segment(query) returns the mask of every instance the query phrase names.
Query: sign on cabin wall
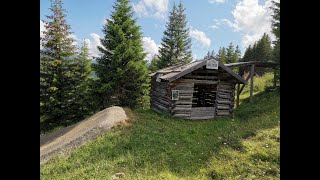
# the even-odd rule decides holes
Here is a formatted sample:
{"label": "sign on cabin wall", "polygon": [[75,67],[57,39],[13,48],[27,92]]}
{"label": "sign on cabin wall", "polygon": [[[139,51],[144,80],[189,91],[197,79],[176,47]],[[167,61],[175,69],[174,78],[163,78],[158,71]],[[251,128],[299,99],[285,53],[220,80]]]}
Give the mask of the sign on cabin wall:
{"label": "sign on cabin wall", "polygon": [[207,60],[206,68],[209,69],[218,69],[218,61],[217,61],[213,59],[208,59],[210,60]]}
{"label": "sign on cabin wall", "polygon": [[179,90],[172,90],[172,100],[179,100]]}

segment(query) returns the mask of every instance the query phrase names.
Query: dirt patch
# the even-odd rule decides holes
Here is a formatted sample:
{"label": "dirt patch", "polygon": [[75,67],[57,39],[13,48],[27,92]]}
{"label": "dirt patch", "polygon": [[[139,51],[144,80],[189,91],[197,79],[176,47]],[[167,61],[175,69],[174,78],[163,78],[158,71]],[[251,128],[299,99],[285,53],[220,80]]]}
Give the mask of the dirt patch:
{"label": "dirt patch", "polygon": [[78,123],[49,134],[47,135],[40,136],[40,164],[45,163],[55,155],[60,154],[65,154],[69,153],[71,149],[73,149],[82,145],[89,140],[93,139],[107,130],[120,123],[124,123],[129,118],[123,108],[115,106],[113,106],[97,113],[90,117]]}

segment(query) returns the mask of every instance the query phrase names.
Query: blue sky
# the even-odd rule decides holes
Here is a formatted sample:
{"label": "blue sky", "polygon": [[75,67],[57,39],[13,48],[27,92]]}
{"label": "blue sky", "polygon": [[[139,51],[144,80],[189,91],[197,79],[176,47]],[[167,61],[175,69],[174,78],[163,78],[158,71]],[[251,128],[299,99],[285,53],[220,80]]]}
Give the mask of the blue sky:
{"label": "blue sky", "polygon": [[[270,29],[271,21],[271,0],[182,0],[183,5],[186,9],[187,21],[190,28],[190,35],[192,39],[192,52],[194,58],[201,59],[210,50],[218,51],[219,47],[226,47],[231,42],[240,47],[242,54],[247,46],[260,38],[264,32],[268,33],[272,40],[274,37]],[[78,43],[84,39],[89,43],[89,48],[92,55],[97,56],[98,52],[95,46],[99,45],[99,38],[103,37],[102,28],[104,23],[104,19],[110,17],[113,5],[116,0],[63,0],[64,7],[67,11],[67,22],[71,25],[73,36]],[[131,0],[131,4],[135,13],[134,17],[137,18],[137,23],[141,28],[143,35],[143,43],[145,51],[148,53],[147,59],[151,59],[152,55],[157,54],[169,12],[171,11],[174,2],[177,4],[181,0]],[[40,0],[40,20],[46,20],[45,16],[51,14],[49,9],[50,5],[50,0]],[[45,30],[42,23],[40,21],[40,31]]]}

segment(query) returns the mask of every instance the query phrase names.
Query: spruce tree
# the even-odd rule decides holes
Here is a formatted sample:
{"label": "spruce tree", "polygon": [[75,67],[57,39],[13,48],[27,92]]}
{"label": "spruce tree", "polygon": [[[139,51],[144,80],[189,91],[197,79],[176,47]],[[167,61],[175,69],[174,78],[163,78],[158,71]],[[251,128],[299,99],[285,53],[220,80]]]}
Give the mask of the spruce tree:
{"label": "spruce tree", "polygon": [[132,18],[133,15],[132,8],[129,4],[129,0],[116,0],[111,17],[103,27],[103,32],[105,35],[101,40],[102,46],[98,48],[102,55],[96,59],[97,63],[94,65],[94,69],[99,80],[98,81],[100,85],[99,92],[101,93],[103,101],[103,107],[113,104],[124,106],[133,107],[147,105],[147,97],[149,90],[149,81],[147,65],[144,59],[146,55],[143,51],[140,27],[136,25],[136,20]]}
{"label": "spruce tree", "polygon": [[[234,51],[232,58],[232,63],[236,63],[240,61],[239,60],[241,56],[241,52],[238,45],[237,45]],[[238,72],[236,73],[240,72],[239,69],[240,68],[234,68],[234,72]]]}
{"label": "spruce tree", "polygon": [[231,42],[228,47],[227,49],[226,60],[226,64],[231,63],[233,63],[234,47],[234,46],[232,42]]}
{"label": "spruce tree", "polygon": [[271,60],[271,58],[272,50],[270,37],[265,33],[264,33],[260,40],[257,42],[256,51],[256,60],[259,61],[266,62]]}
{"label": "spruce tree", "polygon": [[78,55],[73,61],[75,61],[71,64],[73,76],[74,93],[72,94],[74,101],[72,106],[73,108],[74,115],[75,115],[79,118],[83,118],[93,110],[90,104],[91,104],[89,95],[89,85],[91,82],[93,77],[92,74],[91,64],[92,60],[90,57],[88,46],[86,42],[84,41],[82,46],[80,47]]}
{"label": "spruce tree", "polygon": [[258,54],[257,49],[257,43],[256,41],[252,47],[251,52],[253,53],[249,54],[252,56],[249,57],[249,61],[258,61],[257,58],[258,57],[257,52]]}
{"label": "spruce tree", "polygon": [[250,44],[247,49],[245,51],[243,58],[242,57],[242,62],[248,62],[252,60],[250,59],[252,55],[251,56],[252,52],[252,49]]}
{"label": "spruce tree", "polygon": [[272,31],[273,33],[276,37],[276,41],[280,41],[280,2],[278,2],[272,1],[273,5],[271,9],[273,10],[273,13],[272,18],[273,16],[272,25]]}
{"label": "spruce tree", "polygon": [[[280,2],[277,2],[273,1],[273,8],[272,6],[273,13],[272,18],[273,16],[272,25],[272,31],[276,38],[276,39],[273,43],[274,45],[272,53],[272,60],[277,63],[280,63]],[[274,78],[275,84],[276,84],[280,82],[280,66],[279,69],[275,70],[275,80]]]}
{"label": "spruce tree", "polygon": [[150,71],[151,72],[153,72],[159,69],[158,68],[159,59],[157,55],[154,55],[151,60],[150,64],[148,68]]}
{"label": "spruce tree", "polygon": [[210,59],[210,54],[211,56],[210,52],[209,50],[204,58],[205,59]]}
{"label": "spruce tree", "polygon": [[[265,32],[262,37],[256,42],[253,48],[254,54],[254,61],[256,61],[267,62],[271,60],[272,51],[271,42],[271,41],[269,37]],[[262,75],[266,72],[268,72],[268,69],[262,67],[258,67],[257,66],[256,71],[258,75]]]}
{"label": "spruce tree", "polygon": [[164,32],[164,34],[159,52],[159,69],[164,68],[171,65],[181,63],[186,63],[191,62],[192,58],[191,45],[191,39],[189,35],[189,29],[185,26],[187,25],[186,16],[184,12],[185,10],[182,5],[181,1],[177,8],[175,4],[174,5],[172,11],[170,12],[169,19],[168,23],[166,25],[166,29]]}
{"label": "spruce tree", "polygon": [[217,58],[221,64],[222,63],[225,64],[226,62],[226,51],[225,47],[220,48],[222,47],[220,47],[219,52],[218,50]]}
{"label": "spruce tree", "polygon": [[76,56],[76,48],[73,44],[73,39],[69,36],[71,35],[70,28],[66,21],[66,12],[63,8],[63,4],[61,0],[52,0],[50,9],[53,15],[46,16],[49,21],[44,21],[45,27],[47,31],[43,32],[43,37],[41,40],[42,49],[40,51],[40,107],[41,119],[45,119],[57,121],[70,118],[72,114],[72,102],[74,102],[72,95],[75,89],[74,84],[74,74],[72,70],[73,63],[72,59]]}
{"label": "spruce tree", "polygon": [[[252,58],[253,54],[253,50],[251,45],[249,45],[245,51],[242,59],[240,60],[243,62],[248,62],[253,60]],[[249,71],[249,68],[247,67],[242,67],[239,69],[239,73],[242,77],[244,73]]]}
{"label": "spruce tree", "polygon": [[208,51],[206,57],[205,55],[204,59],[208,59],[215,58],[215,54],[214,50],[210,51],[212,52]]}
{"label": "spruce tree", "polygon": [[234,59],[233,61],[235,62],[239,62],[239,60],[241,57],[241,52],[239,47],[237,44],[234,54],[233,58],[234,56],[233,60]]}
{"label": "spruce tree", "polygon": [[210,54],[211,59],[212,58],[215,58],[216,56],[214,50],[212,50]]}

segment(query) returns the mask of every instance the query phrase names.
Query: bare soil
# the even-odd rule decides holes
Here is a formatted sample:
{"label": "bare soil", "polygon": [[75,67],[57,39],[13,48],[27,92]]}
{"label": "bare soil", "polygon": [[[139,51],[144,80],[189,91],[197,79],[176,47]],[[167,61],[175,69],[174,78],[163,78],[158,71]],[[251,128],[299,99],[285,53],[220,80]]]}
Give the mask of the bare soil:
{"label": "bare soil", "polygon": [[86,142],[95,138],[99,135],[103,133],[107,130],[120,123],[124,123],[128,118],[123,108],[117,106],[113,106],[97,113],[90,117],[82,121],[75,124],[58,130],[52,133],[40,136],[40,164],[47,162],[49,160],[56,155],[61,154],[68,154],[73,149],[82,145]]}

